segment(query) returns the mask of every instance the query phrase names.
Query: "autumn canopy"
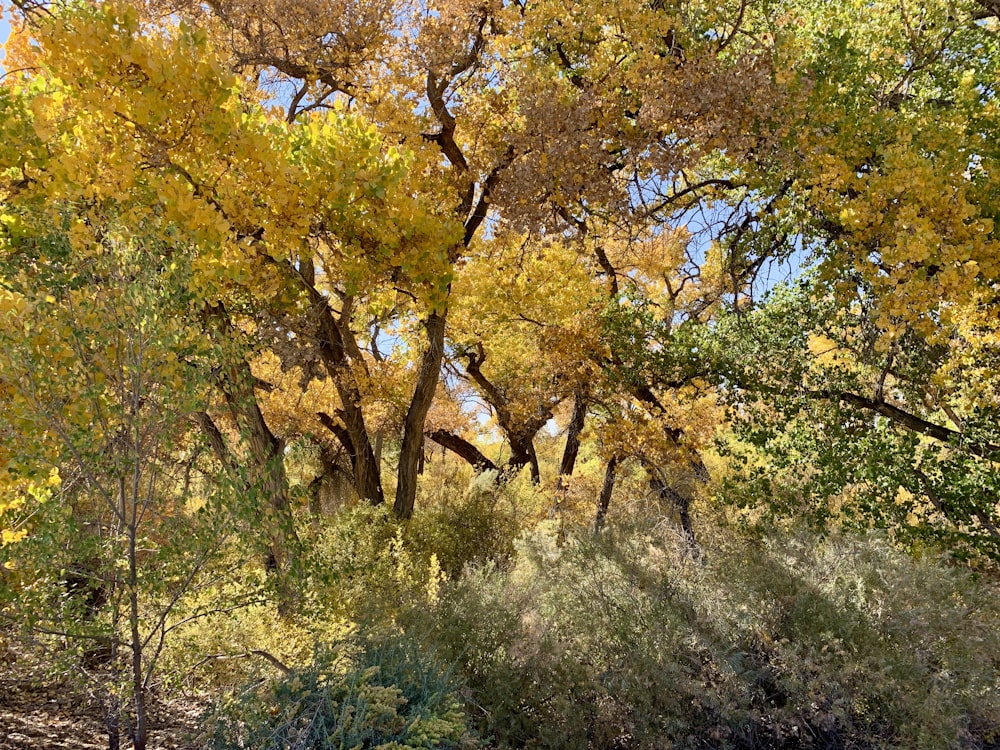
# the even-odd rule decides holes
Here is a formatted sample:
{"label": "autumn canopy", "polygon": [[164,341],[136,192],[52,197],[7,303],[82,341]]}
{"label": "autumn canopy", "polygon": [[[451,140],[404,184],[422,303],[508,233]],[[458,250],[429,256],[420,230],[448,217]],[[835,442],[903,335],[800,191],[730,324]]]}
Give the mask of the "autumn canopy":
{"label": "autumn canopy", "polygon": [[[133,595],[131,645],[151,643],[139,626],[145,549],[168,547],[173,533],[204,535],[202,512],[236,536],[201,540],[196,562],[177,563],[179,591],[237,547],[263,567],[285,614],[305,605],[317,522],[333,505],[387,505],[397,521],[417,520],[444,480],[426,466],[449,461],[482,484],[533,486],[536,520],[601,527],[623,494],[671,517],[697,556],[699,508],[752,520],[796,517],[814,523],[884,529],[903,546],[931,545],[970,560],[1000,559],[1000,245],[995,220],[1000,208],[1000,23],[993,0],[774,0],[569,2],[565,0],[247,0],[25,3],[13,8],[0,97],[0,530],[12,560],[54,528],[78,528],[105,556],[107,539],[126,539],[130,562],[111,577]],[[178,594],[155,623],[165,634]]]}

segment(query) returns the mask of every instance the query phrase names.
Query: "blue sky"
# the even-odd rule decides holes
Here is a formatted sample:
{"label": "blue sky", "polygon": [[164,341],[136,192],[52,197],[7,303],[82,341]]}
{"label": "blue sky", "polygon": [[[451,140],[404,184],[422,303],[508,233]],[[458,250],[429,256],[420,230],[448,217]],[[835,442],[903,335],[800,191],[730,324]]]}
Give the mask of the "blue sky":
{"label": "blue sky", "polygon": [[[10,27],[7,17],[7,8],[5,4],[3,7],[4,12],[2,16],[0,16],[0,44],[5,44],[9,35]],[[2,68],[2,56],[0,56],[0,68]]]}

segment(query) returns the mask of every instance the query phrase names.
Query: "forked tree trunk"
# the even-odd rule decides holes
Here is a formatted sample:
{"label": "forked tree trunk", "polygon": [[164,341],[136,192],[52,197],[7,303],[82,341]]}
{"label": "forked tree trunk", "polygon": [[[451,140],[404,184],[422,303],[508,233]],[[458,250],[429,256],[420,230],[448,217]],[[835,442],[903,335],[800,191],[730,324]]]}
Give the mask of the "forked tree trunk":
{"label": "forked tree trunk", "polygon": [[361,405],[362,398],[347,353],[348,344],[341,328],[330,309],[328,299],[311,284],[307,284],[306,289],[310,296],[319,333],[318,339],[319,351],[324,366],[336,387],[341,404],[336,414],[341,424],[327,424],[351,457],[355,488],[360,496],[373,505],[380,505],[384,500],[379,464],[368,434]]}
{"label": "forked tree trunk", "polygon": [[[220,378],[219,385],[240,431],[245,434],[249,450],[248,483],[242,482],[239,459],[227,447],[221,431],[206,412],[197,413],[196,420],[207,436],[215,454],[227,469],[233,479],[242,483],[241,489],[259,493],[264,501],[264,523],[268,541],[268,567],[284,575],[292,566],[295,548],[298,541],[292,516],[288,483],[284,465],[284,441],[276,437],[268,425],[260,408],[255,389],[255,381],[248,362],[240,356],[227,368]],[[224,336],[236,337],[226,309],[220,304],[208,309],[208,321],[218,326]],[[284,591],[287,582],[283,582],[280,587]]]}

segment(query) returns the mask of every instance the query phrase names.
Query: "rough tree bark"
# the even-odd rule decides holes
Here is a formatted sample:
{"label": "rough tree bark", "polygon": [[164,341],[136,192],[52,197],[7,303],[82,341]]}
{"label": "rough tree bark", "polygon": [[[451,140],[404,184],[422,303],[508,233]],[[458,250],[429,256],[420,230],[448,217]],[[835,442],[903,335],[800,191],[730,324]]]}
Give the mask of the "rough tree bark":
{"label": "rough tree bark", "polygon": [[446,317],[444,312],[435,312],[428,317],[424,325],[427,335],[428,344],[423,356],[417,382],[406,417],[398,467],[396,496],[393,508],[396,518],[409,519],[413,513],[416,491],[419,463],[422,452],[424,427],[438,382],[444,350],[445,323]]}

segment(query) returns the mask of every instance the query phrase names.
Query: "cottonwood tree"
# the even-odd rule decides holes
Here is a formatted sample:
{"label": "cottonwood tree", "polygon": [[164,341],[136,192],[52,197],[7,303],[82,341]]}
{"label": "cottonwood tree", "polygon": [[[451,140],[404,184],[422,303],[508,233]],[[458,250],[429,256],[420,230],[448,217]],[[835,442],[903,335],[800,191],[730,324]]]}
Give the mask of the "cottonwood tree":
{"label": "cottonwood tree", "polygon": [[[862,281],[874,291],[885,346],[909,328],[925,336],[966,323],[989,333],[994,269],[991,216],[993,34],[987,8],[935,1],[829,6],[810,2],[663,3],[457,2],[219,2],[146,3],[33,12],[35,46],[14,44],[28,72],[12,79],[36,87],[34,136],[46,145],[21,191],[57,190],[86,196],[111,190],[128,196],[133,213],[153,205],[191,237],[208,330],[256,343],[239,373],[219,378],[219,399],[202,423],[223,466],[235,456],[221,423],[231,418],[248,437],[258,478],[270,477],[272,508],[289,507],[279,456],[288,440],[305,434],[348,462],[357,495],[375,504],[387,500],[378,445],[392,441],[397,455],[394,508],[403,519],[412,513],[423,441],[428,434],[451,441],[428,420],[445,358],[493,410],[521,465],[531,465],[531,440],[553,404],[594,398],[572,387],[573,375],[595,362],[607,384],[604,409],[657,424],[663,447],[645,458],[667,495],[678,495],[663,461],[703,478],[697,434],[671,404],[701,386],[698,368],[664,363],[662,354],[686,327],[708,325],[722,305],[738,308],[767,260],[814,251],[848,304]],[[551,373],[533,382],[524,364],[506,368],[495,344],[507,335],[527,342],[525,320],[503,314],[468,316],[488,279],[479,259],[503,258],[526,241],[533,258],[559,246],[567,281],[581,271],[606,309],[605,351],[582,344],[569,357],[550,346]],[[872,15],[885,25],[884,39],[863,41],[854,33]],[[559,329],[560,309],[540,311]],[[620,335],[626,318],[640,335]]]}
{"label": "cottonwood tree", "polygon": [[[334,433],[350,455],[358,494],[376,503],[383,494],[363,414],[365,362],[350,331],[359,290],[404,289],[415,306],[429,306],[441,294],[443,250],[458,232],[450,220],[437,218],[405,184],[411,157],[397,148],[385,149],[377,132],[346,111],[326,113],[292,129],[252,100],[259,94],[228,70],[203,33],[192,28],[153,28],[127,6],[83,7],[40,18],[30,32],[39,43],[22,51],[33,72],[15,80],[31,110],[30,129],[7,157],[17,174],[10,187],[19,200],[77,199],[84,207],[111,194],[128,223],[158,215],[187,243],[192,271],[190,290],[200,298],[205,333],[220,340],[271,331],[281,343],[297,338],[310,343],[292,364],[316,364],[333,384],[339,401],[321,405],[313,415],[334,412]],[[199,418],[222,466],[249,459],[251,484],[268,487],[275,542],[272,551],[278,568],[290,566],[294,536],[281,457],[284,436],[275,434],[261,410],[250,356],[216,373],[220,401]],[[227,411],[248,444],[247,457],[227,442],[216,409]],[[84,214],[71,231],[85,236],[92,227]],[[294,347],[274,347],[282,355]],[[273,340],[258,341],[257,351]]]}
{"label": "cottonwood tree", "polygon": [[[994,9],[977,4],[922,2],[828,5],[795,2],[783,5],[796,40],[791,50],[801,62],[787,78],[804,105],[790,112],[788,135],[775,155],[785,189],[775,210],[815,269],[753,311],[748,305],[719,328],[724,372],[747,438],[768,448],[780,469],[791,469],[789,493],[774,495],[783,511],[807,510],[814,516],[838,515],[890,527],[908,538],[929,536],[951,548],[997,553],[996,387],[998,248],[995,230],[997,22]],[[855,28],[876,18],[881,31],[877,39],[855,33]],[[813,467],[803,474],[802,459]]]}
{"label": "cottonwood tree", "polygon": [[[465,262],[493,243],[527,232],[544,245],[546,235],[568,238],[592,273],[613,288],[618,277],[603,248],[608,239],[627,242],[675,214],[672,201],[731,186],[731,182],[704,180],[688,171],[722,147],[732,152],[761,147],[768,137],[767,117],[780,95],[770,95],[770,50],[736,43],[744,6],[700,7],[637,2],[598,9],[560,4],[442,3],[427,6],[385,2],[312,4],[220,2],[207,6],[170,5],[228,47],[235,68],[282,85],[289,92],[284,117],[298,128],[315,112],[340,103],[377,124],[383,137],[413,153],[409,188],[441,208],[439,218],[461,226],[460,237],[437,248],[446,282],[462,273]],[[395,503],[399,516],[410,515],[425,421],[442,364],[451,299],[447,288],[424,312],[407,304],[405,290],[368,307],[374,296],[341,289],[349,304],[340,310],[341,335],[357,364],[379,359],[347,339],[368,341],[374,328],[393,324],[411,335],[405,353],[414,360],[412,393],[397,431],[400,454]],[[347,413],[324,420],[355,460],[371,466],[371,430]],[[464,346],[469,380],[498,404],[506,399],[478,360],[477,345]],[[507,422],[520,460],[530,463],[529,442],[538,424]],[[370,473],[362,496],[380,499]],[[329,355],[308,351],[308,337],[300,357],[321,361]]]}
{"label": "cottonwood tree", "polygon": [[726,449],[739,467],[724,494],[735,503],[764,509],[766,517],[800,516],[822,526],[830,521],[863,527],[871,525],[889,529],[896,538],[909,545],[930,543],[965,555],[998,556],[1000,512],[996,502],[1000,439],[996,429],[996,406],[988,395],[989,381],[967,382],[977,395],[969,399],[962,390],[945,388],[939,371],[952,371],[952,357],[966,347],[958,334],[943,345],[934,345],[912,331],[899,337],[887,352],[878,347],[884,333],[873,321],[872,306],[863,299],[845,310],[834,303],[834,293],[816,299],[816,287],[805,284],[775,290],[758,309],[721,321],[711,340],[702,343],[706,354],[715,347],[715,371],[725,374],[738,439]]}

